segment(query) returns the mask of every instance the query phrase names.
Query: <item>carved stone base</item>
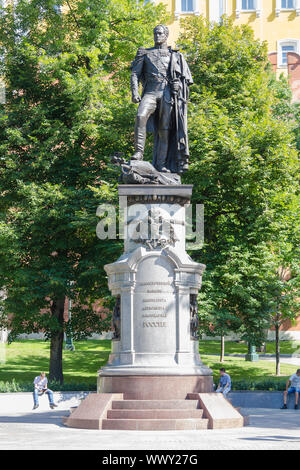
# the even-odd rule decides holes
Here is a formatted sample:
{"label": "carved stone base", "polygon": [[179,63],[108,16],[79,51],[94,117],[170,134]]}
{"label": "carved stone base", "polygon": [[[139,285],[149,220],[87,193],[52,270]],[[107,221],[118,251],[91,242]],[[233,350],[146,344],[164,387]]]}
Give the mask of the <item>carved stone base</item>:
{"label": "carved stone base", "polygon": [[161,185],[177,185],[181,183],[181,179],[179,175],[175,173],[165,172],[158,171],[150,162],[142,160],[137,160],[133,159],[127,162],[124,158],[117,157],[119,156],[115,156],[111,158],[111,162],[121,167],[122,172],[120,176],[120,182],[124,184],[131,184],[146,185],[150,184]]}

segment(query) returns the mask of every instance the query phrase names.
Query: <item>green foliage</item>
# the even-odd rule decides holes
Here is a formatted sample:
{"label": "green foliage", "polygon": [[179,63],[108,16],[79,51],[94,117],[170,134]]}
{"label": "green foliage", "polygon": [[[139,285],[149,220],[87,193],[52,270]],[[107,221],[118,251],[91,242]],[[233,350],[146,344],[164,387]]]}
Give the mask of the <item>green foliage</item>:
{"label": "green foliage", "polygon": [[[43,329],[51,339],[67,327],[79,338],[91,331],[100,332],[109,328],[110,317],[102,318],[94,314],[93,307],[96,300],[111,301],[103,265],[115,260],[122,251],[123,240],[100,240],[96,237],[97,207],[102,203],[117,204],[117,171],[109,164],[110,156],[119,151],[128,157],[133,149],[133,124],[136,107],[130,103],[129,85],[129,65],[138,46],[151,46],[153,24],[167,20],[164,6],[130,0],[85,0],[61,2],[62,14],[56,9],[54,0],[20,0],[16,6],[4,8],[0,17],[0,58],[0,73],[6,84],[6,104],[0,106],[0,287],[5,288],[7,295],[0,310],[0,326],[7,326],[9,313],[12,340],[21,332],[29,333]],[[294,141],[296,112],[290,108],[290,92],[284,79],[276,81],[268,66],[266,45],[256,41],[249,26],[234,27],[230,21],[210,27],[200,17],[186,19],[180,41],[194,78],[189,111],[189,127],[191,163],[186,182],[194,184],[193,202],[205,204],[205,245],[201,252],[194,251],[193,258],[207,264],[199,306],[202,331],[225,334],[229,330],[239,331],[247,341],[259,343],[276,310],[292,317],[296,314],[295,298],[298,290],[299,230],[299,204],[298,157]],[[52,307],[54,302],[66,296],[73,301],[72,322],[67,326]],[[291,268],[291,282],[279,279],[278,266]]]}
{"label": "green foliage", "polygon": [[[163,19],[163,8],[128,0],[108,3],[102,0],[61,3],[61,7],[66,12],[63,16],[53,7],[58,4],[51,0],[19,1],[16,9],[4,8],[0,23],[0,42],[5,45],[5,59],[1,65],[1,74],[5,76],[7,101],[1,110],[0,132],[1,184],[1,236],[0,285],[5,286],[8,295],[5,305],[6,312],[14,313],[13,327],[18,331],[36,331],[41,327],[52,330],[51,315],[39,316],[40,309],[49,307],[54,296],[68,296],[91,307],[94,301],[108,295],[103,267],[104,263],[116,258],[121,250],[122,243],[97,239],[95,231],[97,223],[96,210],[98,205],[104,202],[116,203],[116,173],[109,166],[109,158],[114,152],[131,150],[132,142],[131,136],[134,108],[129,102],[129,65],[139,44],[150,44],[154,22]],[[78,320],[83,330],[89,317],[86,310]],[[73,323],[75,328],[76,315],[81,313],[78,307],[74,311]],[[98,330],[95,318],[91,316],[90,323]]]}
{"label": "green foliage", "polygon": [[[206,264],[202,290],[199,296],[200,332],[215,335],[224,335],[231,331],[239,331],[244,339],[254,344],[260,344],[264,338],[264,331],[272,321],[275,304],[281,298],[281,309],[287,311],[290,318],[297,314],[297,296],[299,292],[299,271],[295,268],[299,260],[299,162],[294,139],[294,114],[290,101],[291,93],[286,80],[282,77],[276,81],[268,63],[266,44],[255,40],[252,29],[247,26],[238,27],[225,17],[220,25],[208,25],[203,18],[189,18],[182,22],[183,32],[180,38],[180,43],[189,63],[195,83],[191,90],[189,125],[191,163],[187,181],[193,184],[193,202],[204,204],[205,217],[205,243],[202,252],[192,252],[193,258]],[[293,282],[284,282],[278,278],[278,269],[289,266],[293,271]],[[288,307],[283,309],[284,301]]]}
{"label": "green foliage", "polygon": [[232,385],[232,391],[238,390],[257,391],[282,391],[286,389],[286,384],[287,378],[278,380],[269,378],[261,381],[247,379],[234,381]]}
{"label": "green foliage", "polygon": [[129,84],[130,64],[138,46],[151,44],[153,36],[153,25],[166,19],[164,7],[131,0],[106,1],[100,0],[86,1],[20,0],[15,7],[2,8],[0,18],[0,54],[2,58],[0,70],[6,85],[6,103],[0,107],[0,287],[4,287],[7,295],[0,320],[1,327],[6,325],[10,313],[11,341],[21,332],[29,333],[43,329],[51,339],[67,326],[53,306],[53,302],[69,297],[73,302],[72,322],[69,326],[78,338],[90,331],[101,332],[109,328],[110,316],[104,320],[93,312],[93,303],[99,299],[110,299],[103,265],[113,261],[121,254],[123,242],[116,240],[99,240],[96,235],[97,222],[96,209],[102,203],[117,204],[117,171],[109,165],[110,157],[118,151],[128,155],[133,149],[133,129],[135,106],[130,103]]}
{"label": "green foliage", "polygon": [[[235,391],[243,390],[248,391],[281,391],[285,389],[286,383],[286,379],[277,380],[273,379],[264,380],[260,381],[248,379],[249,380],[235,380],[232,384],[232,390]],[[66,383],[62,385],[58,382],[49,382],[49,388],[54,391],[66,392],[69,391],[96,391],[97,387],[95,382],[95,384],[80,382]],[[32,392],[33,388],[32,383],[18,383],[14,380],[11,382],[6,382],[0,381],[0,393],[28,392]]]}
{"label": "green foliage", "polygon": [[[5,349],[2,353],[1,358],[1,374],[0,381],[9,383],[10,384],[14,382],[20,386],[25,383],[31,391],[34,378],[44,370],[50,383],[56,382],[56,389],[59,381],[49,380],[49,360],[50,345],[48,341],[40,340],[17,340],[8,345],[5,345]],[[88,386],[95,387],[97,380],[97,370],[106,364],[111,348],[111,341],[107,340],[90,340],[86,341],[75,341],[75,351],[71,351],[63,349],[62,354],[63,358],[64,380],[64,386],[68,387],[68,384],[78,384],[83,383],[83,389]],[[60,383],[59,387],[63,386]]]}
{"label": "green foliage", "polygon": [[[68,391],[96,391],[97,387],[96,383],[92,384],[92,383],[77,382],[61,384],[56,381],[48,383],[49,388],[53,391],[67,392]],[[33,387],[32,383],[22,382],[16,382],[14,379],[10,382],[0,381],[0,393],[28,392],[33,392]]]}
{"label": "green foliage", "polygon": [[[216,355],[220,346],[215,340],[209,341],[200,341],[200,352],[202,360],[213,370],[215,384],[219,379],[219,369],[224,366],[231,376],[234,390],[264,389],[283,390],[288,377],[295,372],[296,366],[287,363],[282,364],[282,372],[284,376],[279,378],[272,376],[274,366],[270,360],[260,360],[256,362],[245,362],[244,357],[225,357],[225,363],[218,362]],[[41,340],[18,340],[6,346],[1,367],[0,393],[11,392],[31,392],[34,377],[42,371],[48,371],[49,342]],[[63,350],[64,380],[63,386],[58,382],[52,381],[49,385],[54,390],[61,391],[92,390],[96,389],[97,370],[106,364],[111,347],[111,340],[89,340],[85,341],[75,342],[75,351]],[[228,342],[226,348],[228,352],[243,354],[247,352],[247,345]],[[299,349],[299,342],[284,342],[284,352],[290,354]],[[273,342],[267,342],[267,351],[273,354],[275,346]]]}

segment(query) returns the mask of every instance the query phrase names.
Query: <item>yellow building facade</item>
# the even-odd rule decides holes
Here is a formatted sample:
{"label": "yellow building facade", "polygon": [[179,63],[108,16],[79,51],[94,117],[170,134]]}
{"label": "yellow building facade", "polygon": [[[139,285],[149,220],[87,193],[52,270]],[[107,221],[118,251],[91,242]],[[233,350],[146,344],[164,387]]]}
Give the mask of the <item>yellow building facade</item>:
{"label": "yellow building facade", "polygon": [[299,51],[300,33],[300,0],[163,0],[173,17],[173,21],[170,27],[170,36],[172,41],[176,41],[180,28],[180,24],[179,20],[187,15],[202,15],[210,21],[219,21],[221,16],[225,15],[233,20],[236,25],[247,24],[253,28],[256,38],[267,41],[269,46],[269,51],[272,52],[278,51],[280,47],[279,41],[294,41],[291,45],[295,47],[295,52]]}
{"label": "yellow building facade", "polygon": [[175,45],[180,31],[180,19],[188,15],[203,16],[211,22],[219,22],[222,15],[225,15],[233,20],[236,25],[247,24],[252,28],[257,39],[267,42],[270,55],[270,59],[277,74],[283,73],[289,74],[295,102],[300,100],[300,0],[154,0],[155,2],[162,1],[167,7],[172,16],[172,20],[169,26],[170,32],[170,44]]}

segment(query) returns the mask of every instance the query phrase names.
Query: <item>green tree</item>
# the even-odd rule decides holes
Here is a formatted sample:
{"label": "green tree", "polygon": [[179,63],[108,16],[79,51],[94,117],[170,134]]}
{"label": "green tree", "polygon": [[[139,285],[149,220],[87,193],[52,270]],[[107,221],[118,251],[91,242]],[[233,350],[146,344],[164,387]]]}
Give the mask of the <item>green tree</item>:
{"label": "green tree", "polygon": [[[71,328],[76,340],[92,331],[100,332],[109,328],[110,318],[103,319],[94,312],[93,305],[97,299],[109,297],[103,265],[116,259],[121,250],[122,241],[100,240],[96,237],[97,207],[104,202],[116,203],[117,172],[109,166],[110,156],[116,152],[130,153],[134,149],[132,136],[135,108],[129,101],[129,66],[138,46],[152,43],[153,24],[165,18],[164,7],[133,0],[108,1],[104,0],[55,1],[51,0],[20,0],[15,7],[2,8],[0,20],[1,66],[0,75],[4,77],[6,88],[6,104],[1,106],[0,131],[0,286],[6,288],[7,298],[3,303],[2,326],[8,323],[8,315],[13,314],[9,322],[11,341],[21,332],[44,331],[51,342],[50,363],[50,380],[63,381],[62,354],[64,331]],[[65,322],[63,315],[66,295],[73,301],[71,326]]]}
{"label": "green tree", "polygon": [[[239,27],[226,18],[221,24],[208,25],[203,18],[189,18],[182,22],[183,32],[180,38],[180,44],[186,55],[195,83],[191,90],[189,124],[191,163],[187,181],[194,184],[193,196],[196,203],[203,203],[205,208],[205,243],[202,251],[192,253],[193,258],[205,263],[207,267],[199,300],[200,322],[205,329],[224,334],[230,330],[241,333],[242,337],[255,346],[263,342],[263,331],[271,324],[274,301],[284,284],[278,285],[278,270],[281,262],[274,257],[274,245],[278,253],[288,239],[288,231],[285,227],[291,228],[296,220],[291,216],[290,205],[298,205],[299,181],[298,176],[299,162],[293,135],[294,121],[291,115],[290,92],[287,83],[283,78],[277,81],[271,71],[268,62],[266,44],[255,40],[252,29],[246,25]],[[289,243],[294,257],[297,240],[295,236]]]}
{"label": "green tree", "polygon": [[[274,288],[273,303],[270,307],[272,314],[272,324],[275,330],[276,346],[276,375],[280,375],[280,328],[288,319],[293,323],[300,312],[300,231],[300,197],[298,192],[286,202],[285,194],[278,194],[273,203],[277,209],[274,217],[280,228],[278,231],[277,239],[272,242],[271,249],[271,253],[277,268],[274,278]],[[280,208],[283,204],[285,208],[285,217],[277,220],[276,214],[281,213]]]}

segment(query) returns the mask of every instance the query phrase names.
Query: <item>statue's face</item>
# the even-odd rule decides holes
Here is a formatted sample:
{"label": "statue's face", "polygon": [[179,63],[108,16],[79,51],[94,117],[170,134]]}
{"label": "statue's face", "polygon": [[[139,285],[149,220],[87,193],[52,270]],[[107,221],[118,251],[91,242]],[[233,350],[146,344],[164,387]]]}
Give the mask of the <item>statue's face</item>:
{"label": "statue's face", "polygon": [[156,27],[154,31],[154,41],[156,45],[160,45],[166,42],[167,40],[167,36],[163,28],[159,27]]}

